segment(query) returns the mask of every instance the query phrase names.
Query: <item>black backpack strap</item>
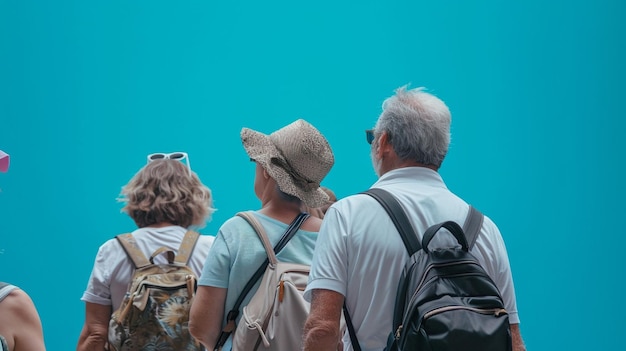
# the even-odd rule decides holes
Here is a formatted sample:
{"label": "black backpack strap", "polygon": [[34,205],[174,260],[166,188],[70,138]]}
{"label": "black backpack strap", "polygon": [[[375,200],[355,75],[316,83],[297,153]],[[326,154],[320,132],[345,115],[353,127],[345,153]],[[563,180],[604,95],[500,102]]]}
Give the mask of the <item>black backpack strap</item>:
{"label": "black backpack strap", "polygon": [[414,229],[409,220],[405,212],[396,198],[387,191],[380,188],[371,188],[366,191],[362,192],[362,194],[366,194],[371,196],[379,202],[389,215],[401,236],[408,253],[411,256],[420,249],[422,249]]}
{"label": "black backpack strap", "polygon": [[[396,198],[389,192],[380,188],[371,188],[361,193],[371,196],[379,202],[388,214],[394,224],[402,239],[409,256],[411,256],[422,248],[414,229],[405,212]],[[345,303],[343,308],[348,330],[353,348],[356,351],[361,350],[354,328]]]}
{"label": "black backpack strap", "polygon": [[360,345],[358,341],[354,327],[346,305],[344,299],[343,310],[345,319],[350,338],[353,350],[356,351],[361,351]]}
{"label": "black backpack strap", "polygon": [[463,226],[463,231],[465,234],[468,244],[468,251],[472,249],[476,241],[484,220],[484,215],[477,209],[470,205],[469,210],[467,217]]}
{"label": "black backpack strap", "polygon": [[[269,263],[269,258],[266,258],[265,260],[248,281],[235,303],[233,307],[227,314],[226,324],[221,332],[214,350],[220,350],[234,331],[236,327],[235,321],[239,313],[240,308],[243,301],[252,288],[264,273]],[[304,221],[309,217],[309,213],[300,213],[291,223],[279,241],[274,247],[274,254],[276,254],[284,248],[284,247],[296,233]],[[256,233],[266,236],[263,228],[253,215],[241,212],[236,214],[243,218],[254,228],[255,232],[259,230],[264,231],[261,233]]]}

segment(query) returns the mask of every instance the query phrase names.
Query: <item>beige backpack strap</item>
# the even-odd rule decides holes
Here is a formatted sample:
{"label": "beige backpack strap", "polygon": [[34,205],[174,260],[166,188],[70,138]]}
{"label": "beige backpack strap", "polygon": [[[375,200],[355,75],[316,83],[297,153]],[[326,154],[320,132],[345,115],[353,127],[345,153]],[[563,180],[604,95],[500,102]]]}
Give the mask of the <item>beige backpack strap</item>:
{"label": "beige backpack strap", "polygon": [[234,304],[234,307],[227,313],[226,324],[220,334],[214,350],[221,350],[225,343],[236,328],[236,319],[239,314],[240,308],[243,301],[256,283],[263,275],[267,268],[275,269],[277,262],[275,251],[279,252],[295,234],[302,224],[310,215],[306,213],[300,213],[289,226],[277,244],[274,251],[263,227],[252,213],[252,211],[238,212],[237,215],[245,219],[254,229],[264,246],[268,258],[256,271],[247,282]]}
{"label": "beige backpack strap", "polygon": [[116,236],[116,238],[132,261],[136,269],[141,268],[150,265],[150,263],[143,253],[138,247],[136,242],[134,238],[129,232],[125,234],[121,234]]}
{"label": "beige backpack strap", "polygon": [[190,230],[186,232],[184,236],[178,251],[173,262],[185,265],[187,264],[192,253],[199,238],[199,233]]}
{"label": "beige backpack strap", "polygon": [[153,253],[150,257],[149,260],[151,264],[154,264],[154,259],[158,256],[164,253],[166,254],[166,257],[169,264],[170,264],[174,263],[175,257],[174,251],[166,247],[161,247],[156,250]]}
{"label": "beige backpack strap", "polygon": [[254,229],[258,236],[262,242],[269,260],[270,265],[275,266],[277,263],[277,259],[272,246],[263,227],[256,218],[249,210],[245,212],[238,212],[237,215],[245,219]]}

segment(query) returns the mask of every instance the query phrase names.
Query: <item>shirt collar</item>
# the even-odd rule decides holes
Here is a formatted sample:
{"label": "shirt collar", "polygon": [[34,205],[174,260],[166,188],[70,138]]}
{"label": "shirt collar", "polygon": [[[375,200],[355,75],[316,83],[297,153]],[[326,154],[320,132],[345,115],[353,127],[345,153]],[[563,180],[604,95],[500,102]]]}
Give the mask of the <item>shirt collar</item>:
{"label": "shirt collar", "polygon": [[423,167],[403,167],[389,171],[381,176],[371,187],[378,187],[383,185],[412,182],[418,181],[423,184],[434,186],[438,186],[446,188],[445,184],[439,173],[429,168]]}

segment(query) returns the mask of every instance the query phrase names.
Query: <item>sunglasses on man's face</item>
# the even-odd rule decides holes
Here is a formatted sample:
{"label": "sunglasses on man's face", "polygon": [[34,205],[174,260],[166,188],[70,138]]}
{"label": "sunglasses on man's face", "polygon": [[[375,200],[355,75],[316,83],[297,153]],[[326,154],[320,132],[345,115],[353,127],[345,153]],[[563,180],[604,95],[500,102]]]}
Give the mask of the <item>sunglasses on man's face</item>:
{"label": "sunglasses on man's face", "polygon": [[147,156],[148,163],[152,162],[153,161],[163,159],[178,160],[182,162],[184,160],[189,172],[189,175],[191,175],[191,170],[189,158],[188,154],[184,152],[175,152],[173,153],[154,153]]}
{"label": "sunglasses on man's face", "polygon": [[366,141],[369,142],[367,143],[371,145],[375,138],[374,134],[374,130],[372,129],[368,129],[370,130],[365,130],[366,136]]}

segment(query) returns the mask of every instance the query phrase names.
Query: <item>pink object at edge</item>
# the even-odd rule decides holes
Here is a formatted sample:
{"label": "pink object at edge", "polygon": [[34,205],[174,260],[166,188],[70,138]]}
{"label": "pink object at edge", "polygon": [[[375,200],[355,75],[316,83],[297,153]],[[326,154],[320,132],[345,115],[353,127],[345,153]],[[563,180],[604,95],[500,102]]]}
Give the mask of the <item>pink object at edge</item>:
{"label": "pink object at edge", "polygon": [[6,153],[1,150],[0,151],[0,172],[7,172],[9,167],[10,156]]}

